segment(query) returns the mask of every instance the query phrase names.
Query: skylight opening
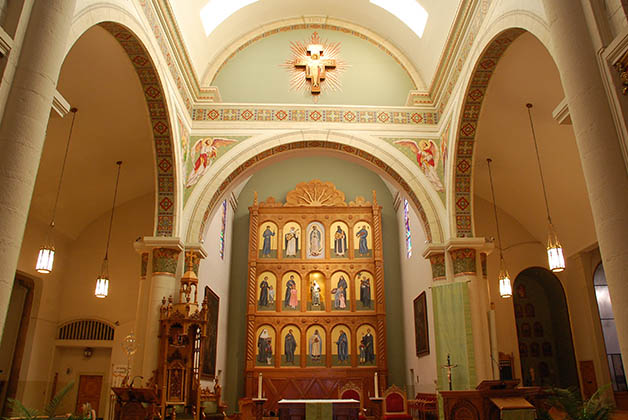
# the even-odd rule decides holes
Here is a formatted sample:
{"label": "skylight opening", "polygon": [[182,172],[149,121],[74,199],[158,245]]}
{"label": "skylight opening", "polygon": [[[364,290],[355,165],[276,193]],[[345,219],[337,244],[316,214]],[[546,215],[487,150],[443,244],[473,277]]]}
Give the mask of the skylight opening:
{"label": "skylight opening", "polygon": [[211,0],[200,10],[200,16],[206,36],[209,36],[214,29],[221,23],[234,13],[240,9],[259,0]]}
{"label": "skylight opening", "polygon": [[424,32],[428,18],[428,12],[415,0],[370,0],[371,3],[384,9],[399,19],[414,32],[420,39]]}

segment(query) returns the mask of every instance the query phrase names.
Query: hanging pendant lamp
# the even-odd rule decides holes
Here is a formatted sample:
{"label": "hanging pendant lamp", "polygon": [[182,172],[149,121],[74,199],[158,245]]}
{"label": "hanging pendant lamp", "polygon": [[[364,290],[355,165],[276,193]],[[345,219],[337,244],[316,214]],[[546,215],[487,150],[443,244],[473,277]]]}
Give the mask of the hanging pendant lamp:
{"label": "hanging pendant lamp", "polygon": [[108,253],[110,242],[111,233],[114,214],[119,182],[122,161],[115,162],[118,166],[118,170],[116,180],[109,227],[105,255],[101,267],[100,273],[97,278],[95,292],[95,296],[98,298],[104,298],[108,296],[109,283],[108,260]]}
{"label": "hanging pendant lamp", "polygon": [[498,276],[500,297],[504,298],[508,298],[512,297],[512,289],[510,276],[506,268],[503,256],[501,236],[499,226],[498,216],[496,203],[491,168],[492,159],[487,158],[489,176],[495,216],[499,250],[500,256],[500,267]]}
{"label": "hanging pendant lamp", "polygon": [[50,223],[42,246],[39,251],[35,269],[38,273],[47,274],[51,272],[53,268],[55,253],[54,239],[55,217],[63,179],[70,143],[76,115],[78,109],[74,107],[69,110],[73,113],[72,120],[69,132],[63,161],[54,205],[53,207],[52,218]]}
{"label": "hanging pendant lamp", "polygon": [[545,184],[539,154],[538,146],[535,133],[534,126],[531,114],[531,108],[534,106],[530,103],[526,103],[536,155],[545,202],[549,227],[548,232],[547,251],[549,267],[552,272],[562,272],[565,268],[565,263],[562,246],[559,241],[554,227],[552,223]]}

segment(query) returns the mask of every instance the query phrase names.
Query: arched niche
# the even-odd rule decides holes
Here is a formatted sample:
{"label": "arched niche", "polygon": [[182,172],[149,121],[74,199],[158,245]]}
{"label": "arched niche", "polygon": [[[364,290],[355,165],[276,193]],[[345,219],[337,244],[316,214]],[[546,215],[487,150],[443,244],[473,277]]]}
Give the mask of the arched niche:
{"label": "arched niche", "polygon": [[564,291],[557,277],[549,270],[539,267],[530,267],[519,273],[514,282],[513,302],[515,307],[515,316],[520,354],[522,381],[524,385],[554,386],[564,388],[579,386],[568,308]]}

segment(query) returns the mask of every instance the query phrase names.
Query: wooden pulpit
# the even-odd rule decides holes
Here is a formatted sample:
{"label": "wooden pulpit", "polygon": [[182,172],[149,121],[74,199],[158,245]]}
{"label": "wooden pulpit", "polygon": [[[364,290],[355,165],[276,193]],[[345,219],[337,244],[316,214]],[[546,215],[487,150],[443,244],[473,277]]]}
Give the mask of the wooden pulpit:
{"label": "wooden pulpit", "polygon": [[151,420],[155,417],[158,417],[159,409],[159,400],[156,391],[152,388],[111,387],[112,390],[116,396],[116,401],[114,415],[114,420]]}

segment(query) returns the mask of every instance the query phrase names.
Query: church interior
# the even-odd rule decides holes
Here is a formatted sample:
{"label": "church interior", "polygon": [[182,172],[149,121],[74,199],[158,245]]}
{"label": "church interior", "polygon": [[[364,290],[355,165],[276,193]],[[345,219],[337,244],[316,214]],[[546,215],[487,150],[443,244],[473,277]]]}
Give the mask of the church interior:
{"label": "church interior", "polygon": [[20,406],[40,410],[54,402],[50,418],[71,413],[95,420],[186,419],[354,419],[533,420],[552,404],[549,394],[560,387],[585,400],[602,395],[618,414],[628,415],[628,388],[622,354],[628,353],[628,126],[628,5],[623,0],[236,0],[0,0],[0,417],[31,418]]}

